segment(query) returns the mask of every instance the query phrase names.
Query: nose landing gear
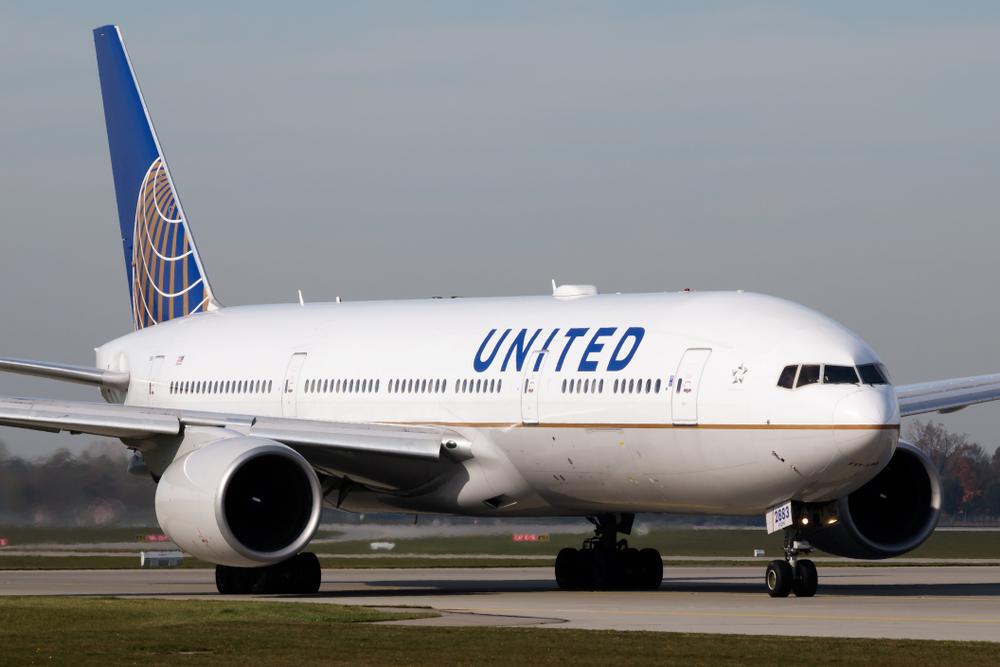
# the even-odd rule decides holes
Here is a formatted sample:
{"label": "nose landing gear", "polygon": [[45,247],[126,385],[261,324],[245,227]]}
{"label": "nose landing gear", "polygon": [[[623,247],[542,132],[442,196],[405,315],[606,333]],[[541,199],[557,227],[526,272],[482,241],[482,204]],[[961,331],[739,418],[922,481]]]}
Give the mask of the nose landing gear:
{"label": "nose landing gear", "polygon": [[818,577],[816,567],[812,560],[799,558],[803,555],[807,555],[814,550],[808,542],[795,540],[798,530],[791,527],[785,529],[785,560],[775,560],[770,562],[766,570],[765,581],[770,597],[786,597],[792,592],[798,597],[813,597],[818,589]]}
{"label": "nose landing gear", "polygon": [[607,590],[614,589],[658,589],[662,582],[663,574],[662,558],[656,549],[639,550],[628,546],[627,539],[617,540],[617,533],[630,534],[635,514],[606,514],[595,518],[587,517],[595,526],[595,536],[586,540],[580,550],[569,548],[562,549],[558,554],[555,567],[556,582],[561,589]]}

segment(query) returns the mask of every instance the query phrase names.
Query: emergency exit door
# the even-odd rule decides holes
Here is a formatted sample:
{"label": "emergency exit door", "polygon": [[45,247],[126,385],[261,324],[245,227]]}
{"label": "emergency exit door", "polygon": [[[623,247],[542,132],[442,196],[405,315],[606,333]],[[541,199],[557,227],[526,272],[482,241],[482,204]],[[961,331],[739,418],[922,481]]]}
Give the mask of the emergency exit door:
{"label": "emergency exit door", "polygon": [[520,389],[521,399],[522,424],[539,424],[539,396],[541,385],[541,376],[548,350],[538,350],[531,353],[527,361]]}
{"label": "emergency exit door", "polygon": [[677,425],[696,425],[698,421],[698,395],[705,365],[711,353],[711,349],[688,349],[684,354],[678,367],[672,394],[672,422]]}
{"label": "emergency exit door", "polygon": [[296,417],[296,401],[302,368],[306,359],[306,353],[297,353],[292,356],[286,371],[284,382],[282,386],[282,415],[288,417]]}
{"label": "emergency exit door", "polygon": [[154,358],[151,368],[148,385],[148,406],[154,406],[158,405],[157,399],[156,395],[160,389],[158,382],[159,375],[163,364],[164,356],[160,355]]}

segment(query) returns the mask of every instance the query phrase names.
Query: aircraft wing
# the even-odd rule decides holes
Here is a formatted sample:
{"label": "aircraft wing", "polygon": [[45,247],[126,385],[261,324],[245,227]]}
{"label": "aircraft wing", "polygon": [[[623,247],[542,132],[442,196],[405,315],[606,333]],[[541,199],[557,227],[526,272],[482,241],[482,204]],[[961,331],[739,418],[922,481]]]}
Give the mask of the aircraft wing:
{"label": "aircraft wing", "polygon": [[97,403],[59,401],[42,399],[0,397],[0,425],[53,432],[65,431],[141,441],[159,436],[180,434],[185,426],[208,426],[233,428],[254,437],[265,438],[285,444],[297,450],[318,470],[328,475],[349,476],[355,481],[388,489],[413,488],[427,481],[437,468],[437,464],[460,459],[467,449],[461,436],[442,427],[314,421],[298,419]]}
{"label": "aircraft wing", "polygon": [[1000,400],[1000,374],[988,375],[897,386],[896,391],[902,417],[931,412],[950,413],[972,405],[996,400]]}

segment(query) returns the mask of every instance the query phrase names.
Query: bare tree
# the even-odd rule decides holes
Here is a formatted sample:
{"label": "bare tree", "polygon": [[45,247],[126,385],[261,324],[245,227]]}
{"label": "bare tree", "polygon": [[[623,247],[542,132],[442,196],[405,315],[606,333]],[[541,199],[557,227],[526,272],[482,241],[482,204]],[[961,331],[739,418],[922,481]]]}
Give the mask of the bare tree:
{"label": "bare tree", "polygon": [[968,445],[966,434],[948,432],[942,424],[929,421],[925,423],[917,419],[906,428],[905,439],[919,448],[927,454],[935,464],[940,474],[944,474],[951,458]]}

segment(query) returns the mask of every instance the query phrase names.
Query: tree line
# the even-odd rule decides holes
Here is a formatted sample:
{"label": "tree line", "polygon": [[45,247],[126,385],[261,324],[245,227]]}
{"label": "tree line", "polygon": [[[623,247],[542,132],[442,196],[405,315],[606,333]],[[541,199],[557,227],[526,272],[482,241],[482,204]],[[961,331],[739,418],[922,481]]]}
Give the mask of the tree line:
{"label": "tree line", "polygon": [[915,421],[906,428],[904,438],[924,451],[935,464],[942,479],[942,513],[949,516],[962,515],[979,515],[1000,516],[1000,446],[991,454],[978,443],[969,442],[968,435],[947,431],[941,423]]}
{"label": "tree line", "polygon": [[0,523],[8,525],[45,524],[82,526],[123,524],[156,525],[154,506],[155,485],[151,479],[137,477],[126,473],[129,451],[119,443],[95,441],[82,454],[74,455],[66,450],[59,450],[48,458],[31,460],[10,456],[7,447],[0,441]]}

